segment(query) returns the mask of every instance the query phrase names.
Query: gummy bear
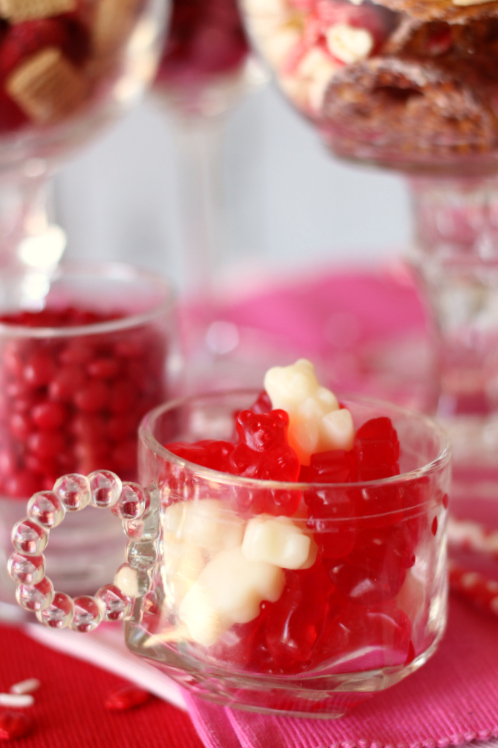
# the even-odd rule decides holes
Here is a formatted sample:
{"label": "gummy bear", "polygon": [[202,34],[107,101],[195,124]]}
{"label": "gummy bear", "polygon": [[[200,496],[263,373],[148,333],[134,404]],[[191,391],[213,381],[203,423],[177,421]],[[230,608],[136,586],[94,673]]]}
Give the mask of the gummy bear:
{"label": "gummy bear", "polygon": [[265,628],[265,623],[271,603],[262,602],[260,615],[245,624],[234,624],[210,650],[210,655],[224,664],[226,663],[249,671],[266,672],[272,667],[272,660],[267,648],[264,634]]}
{"label": "gummy bear", "polygon": [[336,561],[330,560],[326,565],[330,577],[340,592],[352,602],[359,605],[377,604],[394,598],[402,587],[407,571],[415,562],[415,542],[410,528],[404,523],[380,528],[367,526],[358,528],[354,549],[342,559]]}
{"label": "gummy bear", "polygon": [[[400,473],[399,464],[399,441],[396,432],[389,417],[380,417],[368,420],[357,431],[355,435],[352,452],[353,467],[352,474],[352,479],[358,481],[376,481],[391,477]],[[397,523],[402,520],[402,499],[399,487],[387,485],[373,485],[364,489],[358,494],[359,502],[358,511],[359,515],[369,517],[373,515],[377,517],[375,523],[371,521],[370,526],[384,526]]]}
{"label": "gummy bear", "polygon": [[370,420],[363,424],[356,432],[353,445],[353,453],[355,464],[355,478],[359,481],[366,481],[382,479],[399,474],[399,439],[390,419],[386,417],[379,417]]}
{"label": "gummy bear", "polygon": [[[316,646],[316,653],[320,655],[319,663],[323,664],[324,660],[347,656],[343,668],[348,672],[398,665],[405,662],[410,648],[411,624],[406,614],[398,609],[394,601],[360,608],[354,605],[341,603],[336,617],[328,617]],[[358,653],[358,657],[352,660],[350,655]]]}
{"label": "gummy bear", "polygon": [[[303,492],[303,497],[309,511],[308,527],[313,530],[315,539],[319,548],[319,555],[323,558],[339,558],[350,553],[354,546],[356,537],[356,515],[357,493],[352,487],[343,489],[335,485],[333,488],[315,489]],[[312,483],[348,483],[351,479],[353,468],[351,452],[343,450],[333,450],[312,455],[310,461],[310,466],[301,466],[300,480]]]}
{"label": "gummy bear", "polygon": [[[281,410],[274,410],[269,413],[256,413],[246,410],[238,413],[236,426],[239,440],[229,457],[228,472],[250,478],[290,482],[295,482],[299,474],[300,465],[297,455],[287,442],[287,434],[289,419],[288,414]],[[280,515],[293,516],[300,502],[300,492],[277,489],[248,488],[239,490],[237,498],[238,510],[244,512],[265,512],[276,516]]]}
{"label": "gummy bear", "polygon": [[195,443],[176,442],[165,445],[168,450],[180,457],[198,465],[222,472],[229,472],[229,459],[234,447],[232,443],[220,440],[208,440],[199,441]]}
{"label": "gummy bear", "polygon": [[335,590],[322,564],[317,562],[310,569],[286,572],[286,584],[279,600],[269,606],[271,613],[266,620],[266,638],[267,646],[276,667],[283,673],[293,673],[308,669],[313,648],[325,623],[326,617],[331,615],[329,600]]}

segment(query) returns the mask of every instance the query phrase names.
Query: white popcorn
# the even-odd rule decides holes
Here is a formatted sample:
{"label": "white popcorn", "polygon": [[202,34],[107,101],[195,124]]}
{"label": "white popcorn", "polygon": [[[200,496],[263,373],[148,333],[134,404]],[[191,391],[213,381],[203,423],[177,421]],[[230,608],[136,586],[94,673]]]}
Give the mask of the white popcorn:
{"label": "white popcorn", "polygon": [[248,521],[242,545],[242,552],[249,561],[261,561],[288,569],[302,569],[309,561],[311,556],[316,557],[316,549],[312,549],[312,539],[301,531],[289,518],[284,516],[274,517],[265,514],[261,514]]}
{"label": "white popcorn", "polygon": [[289,415],[289,443],[296,452],[302,464],[309,464],[311,454],[334,449],[343,449],[348,450],[352,448],[354,435],[354,427],[351,413],[345,409],[340,409],[337,399],[332,392],[319,384],[315,374],[313,364],[305,359],[300,359],[295,364],[285,367],[274,367],[266,373],[264,384],[274,409],[279,408],[285,410]]}
{"label": "white popcorn", "polygon": [[351,64],[357,61],[367,58],[371,53],[374,46],[374,40],[372,35],[367,29],[354,27],[348,24],[343,23],[334,24],[328,31],[326,37],[328,48],[334,57],[346,64]]}
{"label": "white popcorn", "polygon": [[244,556],[241,547],[221,551],[205,567],[197,580],[188,591],[179,607],[179,618],[186,626],[193,640],[205,646],[210,646],[235,623],[246,623],[258,616],[260,611],[260,603],[264,600],[274,602],[280,598],[285,582],[284,572],[280,567],[261,561],[250,561]]}

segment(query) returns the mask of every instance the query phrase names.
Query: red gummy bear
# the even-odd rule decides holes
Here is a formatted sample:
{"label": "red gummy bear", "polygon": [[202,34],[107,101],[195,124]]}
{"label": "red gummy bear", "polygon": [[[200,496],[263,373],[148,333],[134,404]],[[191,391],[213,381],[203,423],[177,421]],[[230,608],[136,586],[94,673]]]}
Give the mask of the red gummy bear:
{"label": "red gummy bear", "polygon": [[284,410],[274,410],[269,413],[256,413],[246,410],[240,412],[237,417],[237,431],[239,438],[239,442],[229,458],[235,474],[266,480],[296,481],[299,474],[300,465],[297,455],[287,442],[287,433],[289,422],[289,415]]}
{"label": "red gummy bear", "polygon": [[309,669],[313,650],[328,617],[333,617],[338,611],[336,605],[332,610],[329,602],[335,590],[322,564],[317,562],[309,569],[294,571],[286,571],[286,585],[280,598],[275,604],[268,604],[268,614],[265,629],[267,647],[273,662],[273,667],[282,673],[294,673]]}
{"label": "red gummy bear", "polygon": [[[287,441],[289,417],[284,410],[274,410],[269,413],[256,413],[246,410],[238,414],[236,424],[239,441],[230,456],[229,472],[242,476],[251,478],[289,482],[295,482],[299,474],[300,465],[298,457]],[[239,511],[264,512],[274,515],[285,515],[290,516],[295,513],[300,502],[300,495],[299,491],[267,490],[257,488],[239,491],[237,503]]]}
{"label": "red gummy bear", "polygon": [[361,426],[356,433],[352,450],[355,464],[356,472],[355,478],[359,481],[366,481],[382,479],[399,474],[399,441],[396,432],[389,417],[378,417],[368,421]]}
{"label": "red gummy bear", "polygon": [[167,449],[180,457],[198,465],[222,472],[229,472],[229,458],[235,446],[231,443],[226,441],[216,440],[202,440],[196,443],[174,442],[166,445]]}
{"label": "red gummy bear", "polygon": [[[344,666],[346,672],[365,670],[398,665],[406,662],[411,645],[411,624],[406,614],[397,608],[396,603],[393,601],[361,608],[342,602],[336,616],[328,617],[315,648],[314,655],[318,657],[315,663],[321,665],[328,659],[346,656]],[[353,659],[347,656],[357,652],[358,657]],[[341,672],[340,665],[337,672]]]}

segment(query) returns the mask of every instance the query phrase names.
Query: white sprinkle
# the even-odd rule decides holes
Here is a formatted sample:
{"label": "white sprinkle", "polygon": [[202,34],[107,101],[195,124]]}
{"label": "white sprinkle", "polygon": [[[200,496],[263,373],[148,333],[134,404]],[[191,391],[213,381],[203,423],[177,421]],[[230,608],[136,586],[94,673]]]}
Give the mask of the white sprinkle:
{"label": "white sprinkle", "polygon": [[31,706],[34,702],[34,697],[29,694],[24,694],[0,693],[0,706],[19,708],[27,707]]}
{"label": "white sprinkle", "polygon": [[10,693],[15,694],[24,694],[31,693],[37,690],[41,685],[39,680],[35,678],[29,678],[13,685],[9,689]]}

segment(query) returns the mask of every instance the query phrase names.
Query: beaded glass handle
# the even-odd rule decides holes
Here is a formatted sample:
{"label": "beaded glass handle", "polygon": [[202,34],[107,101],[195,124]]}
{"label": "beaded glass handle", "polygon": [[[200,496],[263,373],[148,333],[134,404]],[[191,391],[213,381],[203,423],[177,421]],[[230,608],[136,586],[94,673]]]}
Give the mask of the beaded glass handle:
{"label": "beaded glass handle", "polygon": [[[136,483],[122,482],[117,475],[109,471],[96,471],[87,476],[69,473],[57,480],[52,491],[42,491],[33,495],[28,503],[28,516],[15,525],[12,532],[12,540],[15,550],[8,563],[9,574],[17,584],[16,599],[21,607],[35,613],[40,623],[53,628],[69,627],[80,632],[88,632],[96,628],[101,621],[122,621],[132,617],[134,602],[146,594],[150,586],[150,575],[157,561],[159,533],[159,492],[154,483],[145,488]],[[127,562],[118,569],[113,583],[102,586],[93,596],[85,595],[73,598],[63,592],[55,591],[52,583],[45,573],[45,559],[43,553],[47,546],[50,532],[62,522],[67,512],[76,512],[90,506],[101,509],[109,509],[122,520],[124,530],[129,539],[126,548]]]}

